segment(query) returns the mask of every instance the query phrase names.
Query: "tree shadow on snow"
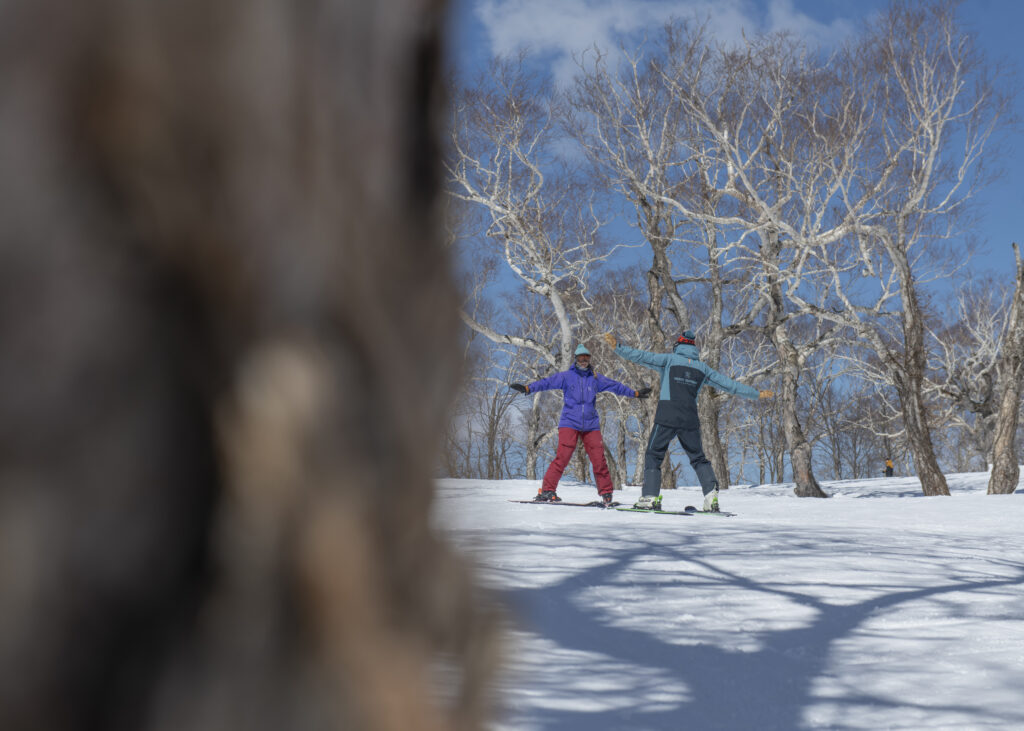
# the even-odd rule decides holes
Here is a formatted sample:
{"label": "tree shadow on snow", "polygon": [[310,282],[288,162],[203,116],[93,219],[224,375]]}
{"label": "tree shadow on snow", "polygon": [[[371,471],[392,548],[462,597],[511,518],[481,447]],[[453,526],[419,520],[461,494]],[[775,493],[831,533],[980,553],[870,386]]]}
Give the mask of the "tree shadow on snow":
{"label": "tree shadow on snow", "polygon": [[[765,528],[751,527],[740,546],[708,549],[708,542],[691,533],[676,534],[676,543],[649,542],[618,535],[594,566],[577,566],[544,585],[500,592],[518,618],[527,637],[534,637],[533,662],[517,682],[518,694],[511,701],[505,728],[568,731],[677,731],[681,729],[797,729],[815,726],[805,719],[808,708],[827,702],[841,717],[867,707],[884,712],[886,708],[913,709],[912,702],[895,704],[890,697],[844,688],[840,695],[825,699],[814,694],[814,682],[828,676],[830,657],[836,642],[850,637],[872,617],[906,603],[953,593],[974,594],[1022,583],[1024,564],[986,560],[985,565],[1001,564],[1000,575],[989,578],[966,572],[950,582],[948,572],[926,587],[919,571],[924,561],[948,561],[951,556],[909,557],[896,540],[891,546],[871,545],[871,552],[905,568],[906,581],[888,571],[879,576],[868,566],[846,588],[870,592],[870,597],[842,604],[829,603],[800,588],[808,582],[764,582],[723,569],[721,565],[756,559],[769,541],[774,550],[805,558],[811,546],[820,561],[827,561],[820,548],[832,541],[837,552],[865,549],[863,543],[849,543],[843,536],[806,542],[807,534],[753,535]],[[732,634],[757,640],[744,647],[728,647],[721,639],[731,631],[717,630],[705,640],[699,637],[705,616],[659,623],[658,592],[667,587],[675,591],[704,591],[720,598],[753,591],[761,607],[767,595],[810,617],[784,628],[738,629]],[[569,529],[555,542],[548,535],[538,566],[517,569],[543,571],[545,562],[556,564],[558,550],[601,544],[591,531]],[[652,619],[646,623],[616,621],[607,603],[600,607],[579,597],[615,591],[621,612],[639,612]],[[929,705],[921,713],[944,712],[986,716],[987,724],[1024,725],[1024,715],[1001,719],[983,708]],[[683,645],[674,634],[680,623],[699,635]],[[503,536],[505,556],[514,553],[516,540],[528,541],[530,537]],[[832,720],[826,727],[843,729],[844,723]]]}

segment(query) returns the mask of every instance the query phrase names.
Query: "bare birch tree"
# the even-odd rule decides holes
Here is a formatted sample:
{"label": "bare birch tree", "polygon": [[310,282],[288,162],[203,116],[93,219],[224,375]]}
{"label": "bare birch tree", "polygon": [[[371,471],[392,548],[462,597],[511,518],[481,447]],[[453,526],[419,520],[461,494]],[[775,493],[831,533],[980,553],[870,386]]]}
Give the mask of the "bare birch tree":
{"label": "bare birch tree", "polygon": [[984,162],[988,143],[1005,105],[969,38],[957,25],[951,3],[923,5],[896,4],[836,60],[842,96],[855,101],[857,125],[840,124],[852,104],[837,105],[832,111],[816,106],[807,126],[818,136],[833,136],[838,143],[826,170],[833,182],[827,202],[835,208],[833,236],[804,241],[804,251],[829,272],[831,294],[841,305],[810,304],[793,282],[787,294],[805,310],[851,329],[877,354],[885,379],[898,394],[903,427],[925,495],[949,495],[932,443],[930,410],[926,395],[928,346],[924,288],[929,279],[941,279],[952,274],[951,268],[927,270],[942,242],[954,235],[967,212],[966,205],[987,174]]}
{"label": "bare birch tree", "polygon": [[988,470],[991,462],[996,416],[1001,385],[999,372],[1001,345],[1006,339],[1013,293],[1005,284],[991,277],[967,282],[957,294],[952,305],[941,314],[943,327],[930,335],[935,347],[934,362],[929,375],[930,383],[937,396],[947,401],[946,418],[965,438],[973,458],[980,459],[984,470]]}
{"label": "bare birch tree", "polygon": [[608,57],[596,49],[581,57],[581,67],[566,115],[566,124],[573,138],[582,146],[599,178],[610,188],[617,189],[634,208],[635,224],[652,251],[652,263],[646,274],[649,326],[652,342],[644,344],[660,346],[669,341],[669,336],[691,326],[688,309],[678,290],[670,253],[678,228],[686,221],[663,199],[674,197],[680,184],[677,162],[683,133],[682,105],[669,93],[656,70],[642,53],[622,57],[622,71],[608,68]]}
{"label": "bare birch tree", "polygon": [[[1019,477],[1011,465],[1017,463],[1015,439],[1021,394],[1022,302],[1022,275],[1019,248],[1013,244],[1016,262],[1014,283],[1011,287],[991,278],[969,283],[960,292],[949,319],[953,324],[934,336],[939,348],[933,387],[948,400],[951,419],[966,436],[972,455],[981,457],[985,469],[992,467],[989,494],[1003,494],[1014,491]],[[996,469],[997,433],[1000,467]]]}
{"label": "bare birch tree", "polygon": [[554,368],[565,369],[571,364],[575,329],[580,316],[567,305],[567,295],[572,290],[584,304],[590,268],[607,255],[600,252],[599,233],[602,224],[570,168],[554,152],[558,142],[555,118],[559,97],[542,80],[526,71],[522,56],[517,60],[496,60],[475,85],[458,90],[452,105],[453,115],[447,167],[450,195],[476,208],[486,220],[486,233],[475,243],[496,248],[508,272],[525,291],[544,300],[556,319],[557,337],[554,348],[542,344],[533,333],[508,333],[494,329],[463,312],[465,324],[491,340],[534,351]]}
{"label": "bare birch tree", "polygon": [[992,469],[987,494],[1009,494],[1016,490],[1019,480],[1019,464],[1016,443],[1017,430],[1024,384],[1024,266],[1017,243],[1013,245],[1015,256],[1015,287],[997,367],[998,380],[1001,392],[994,431]]}
{"label": "bare birch tree", "polygon": [[[466,376],[456,404],[456,411],[446,433],[443,456],[448,476],[498,480],[510,478],[521,460],[516,453],[518,414],[514,406],[515,394],[508,389],[508,372],[513,366],[513,360],[491,352],[495,346],[483,338],[473,338],[476,351],[472,360],[467,363]],[[506,365],[505,370],[495,366],[503,361]]]}

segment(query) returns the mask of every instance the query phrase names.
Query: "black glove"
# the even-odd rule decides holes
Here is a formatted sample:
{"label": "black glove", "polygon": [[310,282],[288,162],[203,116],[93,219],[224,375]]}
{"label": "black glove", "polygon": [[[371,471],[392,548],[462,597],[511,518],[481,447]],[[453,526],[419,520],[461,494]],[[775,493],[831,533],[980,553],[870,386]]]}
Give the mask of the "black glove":
{"label": "black glove", "polygon": [[637,390],[637,395],[636,397],[640,399],[644,399],[648,398],[651,393],[652,389],[648,387]]}
{"label": "black glove", "polygon": [[514,390],[519,392],[525,394],[529,393],[529,387],[518,383],[512,383],[509,387]]}

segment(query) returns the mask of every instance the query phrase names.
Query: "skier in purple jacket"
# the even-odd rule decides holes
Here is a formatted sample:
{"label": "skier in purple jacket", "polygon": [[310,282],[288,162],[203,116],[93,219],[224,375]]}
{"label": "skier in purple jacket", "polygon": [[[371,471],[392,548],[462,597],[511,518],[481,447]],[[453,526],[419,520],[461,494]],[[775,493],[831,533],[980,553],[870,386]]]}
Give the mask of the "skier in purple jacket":
{"label": "skier in purple jacket", "polygon": [[557,485],[581,438],[592,465],[599,495],[605,506],[612,505],[613,487],[605,458],[596,402],[598,392],[609,391],[626,397],[647,398],[652,388],[636,390],[607,377],[594,373],[590,363],[592,354],[581,344],[576,348],[574,365],[567,370],[526,385],[515,383],[509,387],[524,394],[559,389],[563,391],[564,403],[558,430],[558,446],[556,455],[546,472],[540,489],[534,500],[541,502],[560,502],[556,492]]}

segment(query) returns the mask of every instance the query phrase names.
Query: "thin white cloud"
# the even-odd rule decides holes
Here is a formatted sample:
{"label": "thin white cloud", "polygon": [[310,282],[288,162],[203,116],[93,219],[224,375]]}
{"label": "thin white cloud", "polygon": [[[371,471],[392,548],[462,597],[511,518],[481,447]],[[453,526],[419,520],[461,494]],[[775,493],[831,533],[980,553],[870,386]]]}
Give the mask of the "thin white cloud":
{"label": "thin white cloud", "polygon": [[851,24],[841,18],[826,25],[799,11],[792,0],[479,0],[474,11],[486,31],[491,53],[495,55],[511,55],[523,48],[554,55],[553,66],[557,77],[566,80],[574,71],[572,56],[595,45],[605,50],[614,50],[622,36],[657,28],[672,17],[707,19],[709,31],[719,40],[727,43],[740,41],[743,33],[750,34],[760,31],[790,31],[819,43],[834,43],[850,32]]}
{"label": "thin white cloud", "polygon": [[493,52],[500,55],[512,53],[525,46],[541,51],[571,52],[580,50],[592,44],[608,45],[614,36],[635,31],[664,21],[677,12],[678,5],[652,0],[625,3],[608,0],[485,0],[478,5],[477,14],[487,31]]}
{"label": "thin white cloud", "polygon": [[843,18],[837,18],[828,24],[824,24],[811,18],[795,8],[793,0],[771,0],[768,4],[765,29],[772,32],[777,31],[790,31],[798,35],[822,44],[828,45],[836,43],[853,32],[853,22]]}

